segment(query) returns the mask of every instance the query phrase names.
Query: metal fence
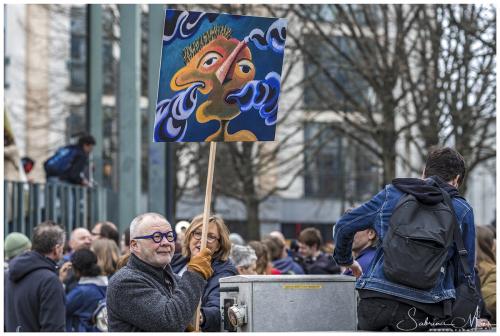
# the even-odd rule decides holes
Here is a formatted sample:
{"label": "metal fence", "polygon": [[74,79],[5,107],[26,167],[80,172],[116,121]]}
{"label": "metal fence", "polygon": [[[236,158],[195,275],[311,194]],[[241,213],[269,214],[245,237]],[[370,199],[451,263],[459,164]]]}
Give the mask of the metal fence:
{"label": "metal fence", "polygon": [[34,226],[46,220],[51,220],[63,226],[68,233],[77,227],[83,227],[90,228],[95,222],[105,219],[107,214],[106,189],[96,187],[90,188],[63,183],[50,183],[46,184],[4,181],[4,235],[14,232],[20,232],[30,237]]}

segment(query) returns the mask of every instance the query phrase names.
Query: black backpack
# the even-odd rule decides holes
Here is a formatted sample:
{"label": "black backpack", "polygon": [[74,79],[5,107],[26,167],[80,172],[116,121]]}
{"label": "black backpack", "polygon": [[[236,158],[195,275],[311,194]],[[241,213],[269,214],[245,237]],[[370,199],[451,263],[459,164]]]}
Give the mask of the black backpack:
{"label": "black backpack", "polygon": [[445,263],[449,249],[453,242],[454,224],[454,211],[443,201],[434,205],[427,205],[420,202],[412,194],[407,194],[398,202],[390,219],[388,232],[384,238],[382,246],[384,254],[384,262],[383,269],[387,280],[421,290],[429,290],[435,286]]}

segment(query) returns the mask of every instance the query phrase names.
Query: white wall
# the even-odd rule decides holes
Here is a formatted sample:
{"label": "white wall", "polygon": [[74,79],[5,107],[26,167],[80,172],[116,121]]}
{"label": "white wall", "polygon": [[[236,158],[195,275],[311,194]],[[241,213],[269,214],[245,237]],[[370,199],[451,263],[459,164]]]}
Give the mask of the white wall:
{"label": "white wall", "polygon": [[70,83],[68,63],[70,58],[70,42],[71,38],[69,5],[62,13],[60,9],[52,8],[49,15],[50,19],[49,28],[49,80],[48,84],[49,88],[49,117],[51,120],[47,155],[51,155],[58,147],[65,145],[65,137],[66,119],[69,114],[69,99],[72,98],[65,92]]}
{"label": "white wall", "polygon": [[21,156],[26,155],[26,127],[25,110],[26,104],[25,99],[26,85],[25,70],[26,48],[26,35],[25,31],[26,9],[26,5],[5,5],[5,56],[10,57],[10,64],[5,69],[6,82],[10,85],[4,92],[4,100],[5,108],[8,114],[18,148]]}

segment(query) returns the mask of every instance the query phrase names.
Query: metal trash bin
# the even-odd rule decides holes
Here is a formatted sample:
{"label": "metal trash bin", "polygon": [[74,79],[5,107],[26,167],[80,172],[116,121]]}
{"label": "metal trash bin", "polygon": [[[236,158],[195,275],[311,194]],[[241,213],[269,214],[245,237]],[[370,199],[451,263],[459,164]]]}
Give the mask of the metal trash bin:
{"label": "metal trash bin", "polygon": [[357,324],[357,300],[354,277],[339,275],[240,275],[220,279],[220,306],[222,318],[221,331],[257,332],[290,331],[355,331]]}

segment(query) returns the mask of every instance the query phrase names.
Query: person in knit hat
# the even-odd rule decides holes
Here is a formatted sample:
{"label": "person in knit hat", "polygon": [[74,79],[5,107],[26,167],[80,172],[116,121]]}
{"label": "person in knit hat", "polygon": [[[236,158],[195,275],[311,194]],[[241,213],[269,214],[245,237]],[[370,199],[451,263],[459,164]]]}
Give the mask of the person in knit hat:
{"label": "person in knit hat", "polygon": [[[6,262],[12,259],[23,252],[31,249],[31,242],[29,238],[25,235],[17,232],[13,232],[8,235],[5,239],[4,244],[4,251]],[[5,263],[5,267],[6,269],[9,263]]]}

